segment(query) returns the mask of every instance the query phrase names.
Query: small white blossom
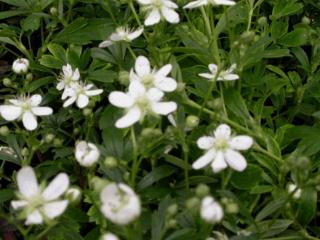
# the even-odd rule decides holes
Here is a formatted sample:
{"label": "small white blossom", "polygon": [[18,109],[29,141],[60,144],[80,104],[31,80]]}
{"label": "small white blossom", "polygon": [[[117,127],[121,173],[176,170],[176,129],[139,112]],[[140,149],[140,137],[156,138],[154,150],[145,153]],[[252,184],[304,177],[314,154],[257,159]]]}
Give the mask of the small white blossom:
{"label": "small white blossom", "polygon": [[135,31],[125,27],[118,27],[115,32],[110,35],[109,39],[108,39],[104,41],[99,44],[99,48],[102,48],[107,47],[111,45],[115,42],[122,41],[130,42],[135,39],[139,37],[143,32],[144,31],[143,27],[136,30]]}
{"label": "small white blossom", "polygon": [[[233,73],[236,68],[236,64],[232,64],[230,68],[224,71],[225,70],[220,71],[220,72],[217,78],[217,81],[231,81],[239,79],[239,77],[238,75]],[[200,73],[199,76],[206,78],[212,81],[215,79],[218,72],[218,66],[215,64],[209,64],[208,67],[210,71],[210,73]]]}
{"label": "small white blossom", "polygon": [[127,224],[133,221],[140,215],[141,211],[141,204],[139,198],[131,188],[125,184],[121,183],[111,183],[104,187],[100,195],[100,198],[102,203],[101,210],[105,217],[107,218],[112,222],[116,224],[123,225]]}
{"label": "small white blossom", "polygon": [[214,6],[223,5],[231,6],[237,4],[232,0],[195,0],[197,1],[193,1],[184,6],[183,8],[191,9],[200,7],[206,5],[210,4]]}
{"label": "small white blossom", "polygon": [[42,224],[44,221],[53,219],[61,215],[66,209],[68,204],[68,200],[59,198],[65,193],[69,186],[69,179],[66,173],[62,173],[58,174],[50,183],[44,190],[39,186],[34,171],[31,167],[27,166],[20,169],[17,174],[17,183],[19,190],[19,195],[18,193],[19,200],[15,200],[11,201],[11,205],[15,210],[19,209],[23,209],[20,215],[26,218],[25,225],[38,224]]}
{"label": "small white blossom", "polygon": [[37,128],[37,124],[38,125],[36,116],[42,116],[51,115],[53,112],[52,108],[48,107],[40,107],[39,104],[41,103],[42,99],[41,95],[36,94],[29,97],[21,97],[17,99],[10,99],[9,101],[11,104],[0,105],[0,113],[3,118],[8,121],[13,121],[19,118],[23,118],[22,119],[23,124],[26,129],[31,131]]}
{"label": "small white blossom", "polygon": [[64,90],[63,94],[62,95],[62,99],[65,99],[66,97],[65,95],[67,94],[66,90],[71,87],[80,79],[80,73],[78,68],[76,68],[73,72],[71,65],[69,64],[62,66],[62,72],[59,77],[58,80],[59,81],[56,87],[59,91]]}
{"label": "small white blossom", "polygon": [[149,26],[159,23],[162,17],[167,21],[174,24],[179,22],[180,20],[179,15],[173,10],[178,8],[177,4],[169,0],[136,0],[143,6],[143,10],[147,11],[148,13],[146,18],[144,22],[144,25]]}
{"label": "small white blossom", "polygon": [[77,187],[70,187],[66,192],[65,197],[66,195],[66,198],[70,200],[72,202],[77,202],[80,198],[81,196],[81,192],[79,188]]}
{"label": "small white blossom", "polygon": [[177,87],[177,83],[175,79],[166,76],[171,72],[172,68],[172,64],[167,64],[158,70],[155,69],[151,70],[150,64],[149,60],[145,57],[143,56],[139,56],[136,60],[134,69],[131,69],[129,77],[130,81],[130,82],[137,81],[141,82],[145,87],[145,88],[149,89],[154,87],[164,92],[170,92],[174,91]]}
{"label": "small white blossom", "polygon": [[200,149],[206,150],[205,154],[199,158],[193,163],[192,167],[195,169],[200,169],[206,166],[211,163],[212,170],[216,173],[224,169],[228,166],[237,171],[242,171],[246,168],[247,164],[246,160],[237,150],[246,150],[250,148],[253,144],[253,140],[250,136],[243,135],[231,137],[231,130],[229,126],[225,124],[220,124],[214,132],[214,136],[205,136],[201,137],[197,140],[197,144]]}
{"label": "small white blossom", "polygon": [[22,74],[27,73],[29,66],[29,60],[25,58],[19,58],[17,59],[13,62],[12,69],[16,74]]}
{"label": "small white blossom", "polygon": [[213,223],[220,222],[222,219],[224,215],[223,210],[220,204],[214,200],[214,198],[210,196],[206,196],[208,197],[203,198],[201,204],[200,214],[203,219],[207,222],[209,223]]}
{"label": "small white blossom", "polygon": [[92,96],[100,95],[103,91],[102,89],[91,89],[95,87],[94,86],[93,84],[87,84],[87,85],[82,82],[80,82],[74,84],[70,87],[66,89],[65,93],[66,94],[62,96],[62,100],[65,100],[63,107],[67,107],[71,105],[76,101],[76,105],[80,108],[85,108],[89,103],[89,97]]}
{"label": "small white blossom", "polygon": [[100,152],[96,146],[95,144],[89,142],[81,141],[76,144],[75,155],[76,160],[78,161],[81,166],[88,167],[92,166],[95,162],[97,162],[100,156]]}
{"label": "small white blossom", "polygon": [[115,126],[118,128],[126,128],[143,119],[146,114],[150,113],[154,114],[167,115],[172,112],[176,110],[177,106],[176,102],[160,102],[164,94],[163,92],[156,88],[152,88],[148,90],[138,81],[134,81],[130,83],[128,93],[118,91],[114,91],[110,93],[109,98],[109,102],[113,105],[122,108],[126,109],[126,114],[116,122]]}
{"label": "small white blossom", "polygon": [[289,183],[287,189],[288,187],[288,192],[291,193],[295,191],[294,195],[293,193],[293,198],[295,199],[299,199],[301,197],[302,191],[301,189],[297,187],[297,185],[293,183]]}
{"label": "small white blossom", "polygon": [[115,235],[114,234],[109,232],[109,233],[104,234],[101,239],[102,240],[119,240],[119,238]]}

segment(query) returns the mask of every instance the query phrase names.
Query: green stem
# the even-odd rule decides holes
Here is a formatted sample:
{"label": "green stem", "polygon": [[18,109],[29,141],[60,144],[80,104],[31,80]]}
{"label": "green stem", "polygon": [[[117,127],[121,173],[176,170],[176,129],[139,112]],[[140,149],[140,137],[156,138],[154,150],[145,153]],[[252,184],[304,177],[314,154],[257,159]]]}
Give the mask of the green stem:
{"label": "green stem", "polygon": [[134,59],[138,58],[136,56],[136,55],[130,45],[128,44],[127,48]]}
{"label": "green stem", "polygon": [[[133,4],[133,1],[130,1],[129,4],[129,6],[138,24],[140,28],[143,28],[144,27],[140,20],[138,15]],[[143,34],[146,40],[148,41],[148,38],[145,32],[143,32]]]}
{"label": "green stem", "polygon": [[46,235],[57,223],[53,223],[55,224],[52,224],[48,226],[41,232],[36,236],[36,239],[43,239],[44,235],[45,237]]}
{"label": "green stem", "polygon": [[204,6],[201,6],[200,8],[202,16],[204,20],[206,29],[209,36],[212,36],[212,32],[211,28],[210,21],[206,13]]}
{"label": "green stem", "polygon": [[136,139],[134,127],[131,127],[131,138],[133,149],[133,159],[131,171],[131,185],[134,186],[135,186],[135,182],[136,176],[138,169],[138,165],[140,164],[140,160],[138,163],[137,154],[138,156],[138,151]]}

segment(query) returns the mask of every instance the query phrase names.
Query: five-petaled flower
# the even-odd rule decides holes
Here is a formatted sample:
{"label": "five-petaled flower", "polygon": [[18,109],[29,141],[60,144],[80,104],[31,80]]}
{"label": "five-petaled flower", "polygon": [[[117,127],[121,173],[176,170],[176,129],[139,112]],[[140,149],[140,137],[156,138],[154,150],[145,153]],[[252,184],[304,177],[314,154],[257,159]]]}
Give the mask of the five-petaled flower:
{"label": "five-petaled flower", "polygon": [[128,127],[132,125],[140,120],[142,121],[145,115],[149,113],[164,115],[167,115],[172,112],[176,110],[177,106],[176,102],[161,102],[162,97],[165,96],[163,92],[156,88],[152,88],[148,90],[138,81],[134,81],[130,83],[128,93],[118,91],[114,91],[110,93],[109,98],[109,102],[113,105],[127,110],[126,114],[116,122],[115,126],[118,128],[124,128]]}
{"label": "five-petaled flower", "polygon": [[59,216],[64,212],[68,205],[68,200],[64,199],[61,199],[61,197],[67,190],[69,186],[69,179],[66,173],[62,173],[58,174],[50,183],[44,190],[38,183],[34,171],[31,167],[27,166],[20,169],[17,174],[17,183],[19,190],[18,196],[19,200],[12,200],[11,205],[15,210],[19,209],[23,209],[21,212],[21,217],[26,218],[25,225],[37,224],[41,224],[45,221],[53,219]]}
{"label": "five-petaled flower", "polygon": [[77,68],[74,70],[72,70],[72,68],[70,64],[69,64],[62,66],[62,72],[59,77],[58,80],[59,81],[56,87],[59,91],[64,90],[63,94],[62,95],[62,99],[66,99],[67,89],[73,86],[80,78],[80,73],[78,68]]}
{"label": "five-petaled flower", "polygon": [[207,222],[209,223],[213,223],[220,222],[222,219],[224,215],[223,210],[221,206],[218,202],[216,202],[214,198],[210,196],[207,196],[202,199],[200,213],[201,217]]}
{"label": "five-petaled flower", "polygon": [[97,162],[100,156],[100,152],[96,145],[92,143],[84,141],[81,141],[76,144],[75,155],[76,159],[79,163],[81,166],[88,167],[92,166],[95,162]]}
{"label": "five-petaled flower", "polygon": [[214,132],[214,136],[205,136],[201,137],[197,140],[197,144],[199,148],[206,150],[205,154],[199,158],[193,163],[192,167],[195,169],[200,169],[206,166],[211,163],[212,170],[216,173],[224,169],[228,166],[237,171],[242,171],[246,168],[247,164],[246,159],[237,150],[247,150],[253,145],[253,140],[250,136],[242,135],[231,137],[231,130],[229,126],[225,124],[220,124]]}
{"label": "five-petaled flower", "polygon": [[101,203],[102,201],[101,211],[104,215],[107,218],[114,223],[121,225],[125,225],[133,221],[140,215],[141,211],[141,206],[140,201],[138,197],[135,193],[128,185],[121,183],[110,183],[105,187],[104,187],[100,195]]}
{"label": "five-petaled flower", "polygon": [[206,5],[210,4],[214,6],[223,5],[231,6],[237,4],[232,0],[195,0],[197,1],[193,1],[184,6],[183,8],[191,9],[200,7]]}
{"label": "five-petaled flower", "polygon": [[171,64],[167,64],[162,67],[158,70],[155,69],[151,70],[150,64],[149,60],[145,57],[143,56],[139,56],[136,60],[134,69],[131,69],[130,73],[129,78],[131,82],[135,81],[139,81],[140,82],[148,89],[155,87],[164,92],[170,92],[174,91],[177,87],[177,82],[172,78],[167,76],[171,71],[172,70],[172,66]]}
{"label": "five-petaled flower", "polygon": [[19,118],[23,118],[22,119],[23,124],[26,129],[31,131],[36,129],[38,124],[37,121],[36,116],[42,116],[51,115],[53,111],[50,107],[40,107],[39,104],[41,103],[42,99],[41,95],[37,94],[28,97],[23,96],[16,99],[12,99],[8,100],[10,104],[5,104],[0,106],[0,113],[3,118],[8,121],[13,121]]}
{"label": "five-petaled flower", "polygon": [[137,38],[143,33],[144,29],[143,27],[139,28],[136,30],[132,30],[126,27],[118,27],[115,32],[110,35],[108,39],[100,43],[99,46],[101,48],[107,47],[111,45],[115,42],[122,41],[130,42],[135,39]]}
{"label": "five-petaled flower", "polygon": [[143,10],[148,11],[148,14],[144,22],[145,26],[150,26],[159,23],[162,17],[167,21],[174,24],[179,22],[180,20],[179,15],[173,10],[178,8],[177,4],[176,4],[170,0],[136,0],[143,6]]}
{"label": "five-petaled flower", "polygon": [[29,60],[25,58],[19,58],[17,59],[13,62],[12,69],[16,74],[23,74],[27,72],[29,67]]}
{"label": "five-petaled flower", "polygon": [[[239,79],[239,77],[238,75],[233,73],[236,68],[236,64],[232,64],[230,68],[226,70],[218,71],[218,66],[215,64],[209,64],[208,66],[210,73],[200,73],[199,76],[209,79],[211,81],[213,81],[215,79],[218,81],[231,81]],[[218,76],[216,75],[219,74]]]}

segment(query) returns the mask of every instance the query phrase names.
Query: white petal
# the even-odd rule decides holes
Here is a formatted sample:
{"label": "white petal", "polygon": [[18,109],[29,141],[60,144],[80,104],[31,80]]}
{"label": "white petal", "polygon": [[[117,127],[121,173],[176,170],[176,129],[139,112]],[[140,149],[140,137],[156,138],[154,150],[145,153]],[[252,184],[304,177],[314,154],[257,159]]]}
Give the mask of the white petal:
{"label": "white petal", "polygon": [[218,71],[218,66],[215,64],[209,64],[208,67],[211,73],[216,74]]}
{"label": "white petal", "polygon": [[60,91],[64,89],[65,85],[66,84],[62,81],[61,81],[57,84],[56,88],[58,88],[56,89]]}
{"label": "white petal", "polygon": [[218,151],[216,156],[211,165],[212,169],[214,173],[217,173],[221,171],[227,167],[227,163],[225,161],[223,153],[220,151]]}
{"label": "white petal", "polygon": [[68,65],[65,65],[62,67],[63,73],[65,76],[71,76],[72,74],[72,68],[70,64],[66,64]]}
{"label": "white petal", "polygon": [[108,98],[110,103],[115,106],[122,108],[128,108],[132,106],[134,102],[132,97],[129,95],[119,91],[114,91],[110,93]]}
{"label": "white petal", "polygon": [[163,92],[156,88],[152,88],[148,90],[146,94],[148,98],[151,102],[157,102],[161,100],[164,95],[164,93]]}
{"label": "white petal", "polygon": [[63,107],[67,107],[74,103],[77,99],[77,97],[75,96],[70,97],[68,100],[67,100],[64,102]]}
{"label": "white petal", "polygon": [[144,23],[146,26],[150,26],[155,24],[159,22],[160,20],[160,15],[159,10],[155,9],[153,9],[149,14],[145,20]]}
{"label": "white petal", "polygon": [[172,66],[171,64],[167,64],[165,65],[159,69],[156,73],[156,76],[164,76],[164,77],[168,75],[171,71],[172,70]]}
{"label": "white petal", "polygon": [[174,8],[174,9],[178,8],[178,5],[175,3],[169,0],[163,0],[164,5],[169,8]]}
{"label": "white petal", "polygon": [[215,140],[213,137],[207,136],[202,136],[204,137],[201,137],[197,140],[197,144],[200,149],[208,150],[209,149],[213,147]]}
{"label": "white petal", "polygon": [[68,175],[64,173],[60,173],[55,177],[45,189],[42,194],[43,198],[47,201],[50,201],[58,198],[59,197],[68,189],[69,185],[69,180]]}
{"label": "white petal", "polygon": [[208,73],[202,73],[198,74],[198,75],[204,78],[206,78],[212,80],[215,78],[215,75]]}
{"label": "white petal", "polygon": [[87,106],[89,104],[89,100],[88,96],[84,95],[85,94],[80,94],[77,99],[76,102],[76,103],[79,108],[83,108]]}
{"label": "white petal", "polygon": [[145,5],[151,4],[152,2],[152,0],[137,0],[138,2],[139,3]]}
{"label": "white petal", "polygon": [[134,81],[130,83],[128,91],[128,94],[134,98],[144,95],[146,92],[146,90],[144,86],[141,82],[137,81]]}
{"label": "white petal", "polygon": [[223,76],[223,79],[229,81],[231,81],[239,79],[239,76],[236,74],[227,74]]}
{"label": "white petal", "polygon": [[28,111],[23,114],[22,121],[24,126],[27,130],[31,131],[36,129],[38,124],[37,125],[37,121],[35,115],[33,114],[29,111]]}
{"label": "white petal", "polygon": [[17,209],[23,208],[27,206],[28,204],[28,202],[24,200],[14,200],[10,202],[12,203],[11,204],[12,208],[16,210]]}
{"label": "white petal", "polygon": [[56,201],[44,204],[43,209],[45,215],[50,219],[52,219],[60,215],[64,212],[68,205],[68,200],[63,200],[61,201]]}
{"label": "white petal", "polygon": [[86,95],[89,96],[95,96],[99,95],[104,91],[101,89],[95,89],[93,90],[89,90],[85,91]]}
{"label": "white petal", "polygon": [[166,78],[160,77],[162,78],[157,78],[155,81],[155,86],[163,91],[167,92],[171,92],[175,90],[177,87],[177,83],[173,78],[165,77]]}
{"label": "white petal", "polygon": [[247,163],[245,158],[238,152],[230,149],[228,149],[225,153],[225,159],[228,165],[232,168],[237,171],[242,171],[247,167]]}
{"label": "white petal", "polygon": [[198,7],[208,4],[208,1],[206,0],[196,0],[198,1],[194,1],[189,3],[182,8],[189,9],[198,8]]}
{"label": "white petal", "polygon": [[20,192],[24,197],[29,198],[38,194],[39,194],[39,188],[38,184],[34,171],[31,167],[27,166],[20,169],[17,174],[17,184]]}
{"label": "white petal", "polygon": [[15,120],[20,117],[20,116],[22,112],[22,108],[17,106],[9,105],[3,105],[1,106],[0,107],[0,113],[3,118],[8,121],[12,121]]}
{"label": "white petal", "polygon": [[150,73],[151,69],[150,71],[150,64],[149,60],[145,57],[144,56],[140,56],[136,59],[135,64],[135,71],[137,74],[137,75],[141,77]]}
{"label": "white petal", "polygon": [[227,5],[231,6],[237,4],[235,2],[228,0],[215,0],[216,4],[219,5]]}
{"label": "white petal", "polygon": [[215,158],[216,154],[216,152],[212,149],[208,151],[194,162],[192,165],[192,168],[197,170],[202,168],[206,166]]}
{"label": "white petal", "polygon": [[130,82],[135,81],[140,81],[140,79],[138,75],[136,74],[135,73],[133,69],[130,70],[129,78]]}
{"label": "white petal", "polygon": [[32,107],[31,109],[32,113],[38,116],[42,116],[51,115],[53,112],[52,108],[48,107]]}
{"label": "white petal", "polygon": [[113,42],[109,40],[106,40],[102,42],[97,46],[100,48],[104,48],[112,45],[113,43]]}
{"label": "white petal", "polygon": [[111,39],[109,40],[116,42],[114,41],[119,41],[123,40],[123,36],[122,36],[117,33],[112,33],[109,38]]}
{"label": "white petal", "polygon": [[173,9],[165,7],[162,7],[161,10],[161,12],[164,17],[168,22],[173,23],[178,23],[180,20],[178,13],[176,13]]}
{"label": "white petal", "polygon": [[152,111],[158,114],[162,115],[166,115],[176,110],[177,108],[177,104],[174,102],[156,102],[158,103],[153,103],[151,106]]}
{"label": "white petal", "polygon": [[72,78],[73,81],[75,81],[79,80],[80,76],[80,73],[78,68],[77,67],[73,73]]}
{"label": "white petal", "polygon": [[26,225],[37,224],[42,224],[43,222],[43,218],[39,211],[37,209],[35,210],[27,216],[27,218],[25,222]]}
{"label": "white petal", "polygon": [[37,106],[41,103],[42,99],[41,95],[37,94],[36,94],[32,96],[31,95],[30,102],[31,106]]}
{"label": "white petal", "polygon": [[237,150],[245,150],[249,149],[252,145],[253,143],[253,139],[251,137],[243,135],[239,135],[231,139],[229,142],[230,147]]}
{"label": "white petal", "polygon": [[128,127],[132,125],[138,121],[140,120],[141,114],[141,110],[139,108],[135,107],[133,108],[131,108],[122,118],[118,119],[115,125],[118,128],[124,128]]}
{"label": "white petal", "polygon": [[229,126],[226,124],[222,124],[218,126],[214,132],[215,137],[218,138],[222,138],[227,139],[229,138],[231,134],[231,130]]}
{"label": "white petal", "polygon": [[129,34],[128,33],[128,38],[131,40],[133,40],[137,38],[143,33],[144,29],[143,27],[139,29],[138,29],[135,31]]}

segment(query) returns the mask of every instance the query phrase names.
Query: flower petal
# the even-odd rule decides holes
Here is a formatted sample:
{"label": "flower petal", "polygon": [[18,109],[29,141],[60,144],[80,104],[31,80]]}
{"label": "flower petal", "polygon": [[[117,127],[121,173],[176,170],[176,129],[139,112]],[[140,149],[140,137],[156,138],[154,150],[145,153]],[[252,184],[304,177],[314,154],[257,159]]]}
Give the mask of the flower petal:
{"label": "flower petal", "polygon": [[31,131],[36,129],[38,124],[36,118],[34,114],[29,111],[28,111],[23,114],[22,121],[24,126],[27,130]]}
{"label": "flower petal", "polygon": [[74,81],[78,81],[80,77],[80,73],[78,68],[76,68],[72,75],[72,78],[70,78]]}
{"label": "flower petal", "polygon": [[34,107],[32,108],[31,109],[31,110],[34,115],[41,116],[51,115],[53,112],[52,108],[48,107]]}
{"label": "flower petal", "polygon": [[215,75],[218,71],[218,66],[215,64],[209,64],[208,67],[211,73],[213,73]]}
{"label": "flower petal", "polygon": [[173,78],[165,77],[166,78],[162,77],[160,78],[156,78],[155,82],[155,86],[161,90],[166,92],[170,92],[174,91],[177,87],[177,83]]}
{"label": "flower petal", "polygon": [[249,149],[252,145],[253,144],[253,140],[250,136],[240,135],[231,139],[229,142],[230,147],[237,150],[245,150]]}
{"label": "flower petal", "polygon": [[3,105],[1,106],[0,107],[0,113],[3,118],[8,121],[12,121],[15,120],[20,117],[20,116],[22,112],[22,108],[17,106],[9,105]]}
{"label": "flower petal", "polygon": [[194,162],[192,165],[192,168],[197,170],[202,168],[206,166],[215,158],[216,154],[215,150],[212,149],[208,151]]}
{"label": "flower petal", "polygon": [[198,74],[198,75],[204,78],[206,78],[212,80],[215,78],[215,75],[208,73],[202,73]]}
{"label": "flower petal", "polygon": [[140,28],[133,32],[129,34],[128,33],[128,37],[131,41],[137,38],[143,33],[144,29],[142,26],[141,28]]}
{"label": "flower petal", "polygon": [[33,106],[37,106],[41,103],[42,99],[41,95],[37,94],[36,94],[32,96],[31,96],[29,100],[31,105],[31,106],[35,107]]}
{"label": "flower petal", "polygon": [[162,115],[166,115],[176,110],[177,108],[177,104],[174,102],[155,102],[157,103],[153,103],[151,106],[152,111],[158,114]]}
{"label": "flower petal", "polygon": [[198,7],[208,4],[208,1],[206,0],[196,0],[198,1],[193,1],[184,6],[183,8],[188,9],[198,8]]}
{"label": "flower petal", "polygon": [[200,137],[197,141],[197,146],[201,149],[207,150],[213,147],[215,140],[213,137],[209,136],[202,136],[204,137]]}
{"label": "flower petal", "polygon": [[226,162],[225,161],[223,153],[220,151],[218,151],[216,156],[211,165],[212,169],[214,173],[217,173],[221,171],[227,167],[228,166]]}
{"label": "flower petal", "polygon": [[152,88],[148,90],[146,94],[149,100],[153,102],[157,102],[161,100],[164,95],[164,93],[158,89],[156,88]]}
{"label": "flower petal", "polygon": [[233,1],[229,0],[215,0],[217,6],[218,5],[227,5],[231,6],[237,4]]}
{"label": "flower petal", "polygon": [[174,8],[174,9],[178,8],[178,5],[175,3],[169,0],[163,0],[164,5],[169,8]]}
{"label": "flower petal", "polygon": [[77,98],[76,103],[79,108],[83,108],[87,106],[89,104],[89,100],[88,96],[87,96],[84,94],[79,94],[79,96]]}
{"label": "flower petal", "polygon": [[12,208],[16,210],[17,209],[23,208],[28,205],[28,202],[24,200],[15,200],[11,201],[11,204]]}
{"label": "flower petal", "polygon": [[132,125],[138,121],[140,120],[141,115],[141,111],[138,107],[134,107],[130,109],[122,118],[118,119],[115,125],[118,128],[124,128],[128,127]]}
{"label": "flower petal", "polygon": [[138,2],[139,3],[143,5],[147,5],[152,3],[152,0],[137,0]]}
{"label": "flower petal", "polygon": [[231,81],[239,79],[239,76],[236,74],[227,74],[223,76],[223,80]]}
{"label": "flower petal", "polygon": [[137,75],[141,77],[150,73],[151,71],[150,67],[150,63],[148,59],[147,58],[143,56],[140,56],[136,59],[135,64],[135,71],[137,74]]}
{"label": "flower petal", "polygon": [[64,102],[63,107],[65,107],[65,108],[71,105],[77,100],[77,96],[75,95],[73,96],[72,96]]}
{"label": "flower petal", "polygon": [[95,89],[93,90],[89,90],[85,91],[86,95],[89,96],[95,96],[99,95],[104,91],[101,89]]}
{"label": "flower petal", "polygon": [[247,163],[245,158],[238,152],[230,149],[228,149],[225,153],[225,159],[228,165],[233,169],[237,171],[242,171],[247,167]]}
{"label": "flower petal", "polygon": [[56,217],[61,215],[64,212],[68,205],[68,200],[63,200],[59,201],[56,201],[44,204],[43,209],[45,215],[50,219],[52,219]]}
{"label": "flower petal", "polygon": [[158,9],[153,9],[149,14],[145,20],[144,23],[146,26],[150,26],[155,24],[159,22],[160,20],[160,13]]}
{"label": "flower petal", "polygon": [[104,48],[112,45],[113,43],[113,42],[109,40],[106,40],[102,42],[97,46],[100,48]]}
{"label": "flower petal", "polygon": [[108,98],[110,103],[115,106],[122,108],[128,108],[132,106],[134,102],[132,97],[129,95],[119,91],[114,91],[110,93]]}
{"label": "flower petal", "polygon": [[43,218],[39,211],[40,210],[35,209],[37,210],[35,210],[27,216],[27,218],[25,222],[26,225],[37,224],[42,224],[43,222]]}
{"label": "flower petal", "polygon": [[226,124],[222,124],[218,126],[214,132],[215,137],[217,138],[221,138],[228,139],[230,137],[231,133],[231,128]]}
{"label": "flower petal", "polygon": [[69,185],[69,180],[68,175],[64,173],[60,173],[55,177],[45,189],[42,194],[43,198],[47,201],[50,201],[58,198],[59,197],[68,189]]}
{"label": "flower petal", "polygon": [[164,76],[164,77],[168,75],[171,71],[172,70],[172,66],[171,64],[167,64],[165,65],[159,69],[156,73],[156,76]]}
{"label": "flower petal", "polygon": [[39,194],[39,187],[34,171],[31,167],[27,166],[20,169],[17,174],[17,184],[20,192],[25,198],[29,198]]}
{"label": "flower petal", "polygon": [[161,12],[165,19],[170,23],[178,23],[180,20],[178,13],[173,10],[173,9],[166,7],[162,7],[161,10]]}
{"label": "flower petal", "polygon": [[146,92],[146,90],[144,86],[141,82],[137,81],[132,81],[129,86],[128,93],[131,97],[136,98],[145,94]]}

